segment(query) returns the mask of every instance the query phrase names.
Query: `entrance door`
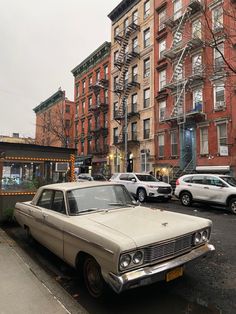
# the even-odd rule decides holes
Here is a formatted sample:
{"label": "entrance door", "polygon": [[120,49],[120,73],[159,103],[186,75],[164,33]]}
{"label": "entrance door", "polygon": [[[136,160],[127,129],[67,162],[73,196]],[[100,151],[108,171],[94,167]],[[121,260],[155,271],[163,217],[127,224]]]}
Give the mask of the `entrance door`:
{"label": "entrance door", "polygon": [[190,127],[189,128],[185,128],[184,131],[183,150],[183,166],[185,167],[192,161],[194,166],[195,161],[196,149],[195,132],[194,128]]}

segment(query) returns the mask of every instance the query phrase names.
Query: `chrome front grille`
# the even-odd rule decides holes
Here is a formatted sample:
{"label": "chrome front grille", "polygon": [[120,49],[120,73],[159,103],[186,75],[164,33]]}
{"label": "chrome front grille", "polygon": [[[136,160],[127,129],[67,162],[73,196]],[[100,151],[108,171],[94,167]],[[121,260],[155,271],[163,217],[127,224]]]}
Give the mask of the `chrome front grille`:
{"label": "chrome front grille", "polygon": [[172,191],[170,187],[158,187],[157,192],[163,194],[170,194]]}
{"label": "chrome front grille", "polygon": [[144,263],[149,263],[157,260],[161,260],[175,255],[181,254],[182,251],[186,251],[191,249],[192,239],[192,235],[188,235],[180,238],[174,239],[173,239],[167,242],[161,244],[157,244],[146,248],[144,250]]}

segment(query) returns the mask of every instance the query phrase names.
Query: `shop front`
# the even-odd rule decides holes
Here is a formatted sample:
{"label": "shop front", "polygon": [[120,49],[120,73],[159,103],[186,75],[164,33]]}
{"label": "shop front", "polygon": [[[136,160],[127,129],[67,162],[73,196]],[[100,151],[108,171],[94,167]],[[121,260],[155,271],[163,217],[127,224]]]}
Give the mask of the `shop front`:
{"label": "shop front", "polygon": [[74,156],[75,150],[73,149],[62,148],[42,146],[30,144],[6,143],[0,143],[0,222],[12,216],[15,203],[21,201],[27,201],[32,199],[38,187],[47,184],[71,181],[74,181]]}

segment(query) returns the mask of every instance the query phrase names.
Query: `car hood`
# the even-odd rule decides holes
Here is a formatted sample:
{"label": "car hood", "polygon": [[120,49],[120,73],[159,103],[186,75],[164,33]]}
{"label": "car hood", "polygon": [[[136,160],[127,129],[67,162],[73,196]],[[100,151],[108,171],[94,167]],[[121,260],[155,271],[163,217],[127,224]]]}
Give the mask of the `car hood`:
{"label": "car hood", "polygon": [[[155,209],[151,209],[146,207],[139,206],[132,208],[118,209],[91,214],[88,218],[93,223],[93,227],[95,227],[94,222],[97,226],[97,232],[99,233],[102,231],[110,235],[111,240],[117,234],[117,242],[125,238],[131,240],[137,247],[141,247],[153,243],[166,240],[192,232],[211,225],[211,221],[206,219],[202,218]],[[122,243],[118,244],[122,247]]]}
{"label": "car hood", "polygon": [[159,181],[160,182],[150,181],[139,181],[143,184],[150,185],[160,187],[160,186],[167,187],[171,187],[171,185],[165,182]]}

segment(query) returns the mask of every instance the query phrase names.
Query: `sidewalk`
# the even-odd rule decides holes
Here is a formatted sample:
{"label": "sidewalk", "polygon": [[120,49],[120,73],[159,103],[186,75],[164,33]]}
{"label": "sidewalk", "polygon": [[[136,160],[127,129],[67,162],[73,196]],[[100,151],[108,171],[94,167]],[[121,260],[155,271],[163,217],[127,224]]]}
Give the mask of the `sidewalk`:
{"label": "sidewalk", "polygon": [[[6,233],[0,228],[0,309],[0,314],[48,314],[83,313],[87,313],[86,311],[55,282],[52,283],[52,279],[29,258]],[[68,309],[63,305],[61,300],[66,301],[65,304],[69,304]]]}

